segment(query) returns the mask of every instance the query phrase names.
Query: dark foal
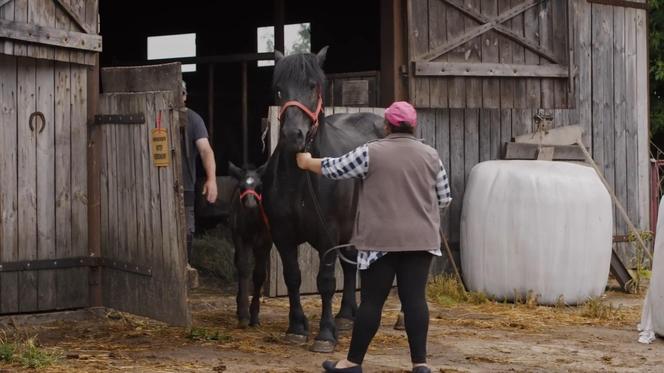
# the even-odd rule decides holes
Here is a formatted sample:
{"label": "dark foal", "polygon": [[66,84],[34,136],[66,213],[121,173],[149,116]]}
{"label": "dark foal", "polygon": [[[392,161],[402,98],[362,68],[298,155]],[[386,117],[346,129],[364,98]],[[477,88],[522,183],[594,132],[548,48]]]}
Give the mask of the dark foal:
{"label": "dark foal", "polygon": [[[246,170],[229,163],[229,172],[238,182],[238,187],[232,201],[232,209],[230,223],[235,250],[235,265],[238,271],[237,314],[239,327],[255,326],[259,324],[259,318],[261,290],[266,278],[268,256],[272,245],[269,228],[269,224],[262,205],[262,186],[261,177],[264,170],[264,166],[256,170],[252,169]],[[254,257],[253,278],[253,294],[250,306],[248,301],[251,269],[251,256],[252,252]]]}

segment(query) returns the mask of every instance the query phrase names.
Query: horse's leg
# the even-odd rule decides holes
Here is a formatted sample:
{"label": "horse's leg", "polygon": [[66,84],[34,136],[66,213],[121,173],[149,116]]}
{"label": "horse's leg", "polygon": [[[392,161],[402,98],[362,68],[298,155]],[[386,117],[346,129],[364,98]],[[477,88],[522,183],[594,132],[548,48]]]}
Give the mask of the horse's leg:
{"label": "horse's leg", "polygon": [[322,301],[322,313],[320,321],[320,330],[312,349],[316,352],[328,353],[333,352],[336,345],[337,338],[336,327],[332,311],[332,300],[336,287],[335,274],[334,274],[336,258],[336,252],[331,252],[324,256],[325,250],[319,250],[319,271],[317,277],[317,285]]}
{"label": "horse's leg", "polygon": [[289,325],[286,336],[287,341],[297,343],[305,343],[309,334],[308,321],[303,310],[300,299],[301,274],[298,261],[298,248],[296,244],[282,244],[277,245],[278,251],[282,260],[284,280],[287,286],[290,306],[289,317]]}
{"label": "horse's leg", "polygon": [[260,299],[263,285],[266,278],[268,256],[272,245],[270,241],[264,244],[260,243],[254,246],[254,252],[255,264],[253,276],[254,291],[250,307],[250,325],[255,326],[260,325],[259,317],[260,307]]}
{"label": "horse's leg", "polygon": [[[357,311],[356,290],[357,280],[357,266],[353,264],[341,260],[341,264],[343,271],[344,281],[343,294],[341,303],[341,307],[335,319],[337,328],[339,331],[352,330],[355,315]],[[350,260],[354,260],[355,258],[344,252],[342,253]]]}
{"label": "horse's leg", "polygon": [[249,312],[248,295],[250,268],[249,252],[246,250],[242,238],[234,239],[235,243],[235,253],[234,258],[236,268],[238,271],[238,291],[236,297],[238,324],[239,327],[243,328],[249,326]]}

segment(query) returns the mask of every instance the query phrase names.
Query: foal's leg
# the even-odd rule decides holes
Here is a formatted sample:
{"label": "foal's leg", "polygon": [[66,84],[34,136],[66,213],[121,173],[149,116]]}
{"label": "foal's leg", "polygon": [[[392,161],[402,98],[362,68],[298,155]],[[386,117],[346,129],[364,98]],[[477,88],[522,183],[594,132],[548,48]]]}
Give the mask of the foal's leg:
{"label": "foal's leg", "polygon": [[337,253],[333,251],[324,256],[325,250],[319,250],[319,271],[317,277],[317,285],[322,301],[322,313],[320,321],[320,330],[312,349],[312,351],[326,353],[333,352],[337,339],[336,327],[333,316],[332,309],[332,300],[336,287],[336,283],[334,271]]}
{"label": "foal's leg", "polygon": [[235,247],[234,259],[236,268],[238,271],[238,289],[236,297],[236,301],[238,322],[238,326],[243,328],[249,325],[249,311],[248,296],[249,286],[250,266],[249,253],[244,244],[243,240],[239,238],[234,239]]}
{"label": "foal's leg", "polygon": [[[338,330],[352,330],[354,320],[357,310],[356,292],[357,278],[357,266],[346,262],[344,260],[340,260],[343,271],[344,281],[343,293],[340,310],[336,316],[336,325]],[[355,251],[348,250],[341,251],[346,258],[352,261],[356,260],[357,255]]]}
{"label": "foal's leg", "polygon": [[305,343],[309,332],[308,321],[304,313],[301,303],[300,296],[301,274],[298,261],[298,248],[296,244],[285,243],[277,244],[277,248],[281,258],[283,266],[283,275],[288,291],[290,307],[289,316],[289,325],[286,336],[288,341],[296,343]]}
{"label": "foal's leg", "polygon": [[255,264],[253,278],[254,291],[250,307],[250,316],[251,314],[250,325],[253,326],[260,325],[259,317],[260,307],[260,300],[262,288],[266,278],[267,266],[267,261],[270,250],[272,246],[272,242],[267,242],[265,243],[259,243],[254,246],[254,252]]}

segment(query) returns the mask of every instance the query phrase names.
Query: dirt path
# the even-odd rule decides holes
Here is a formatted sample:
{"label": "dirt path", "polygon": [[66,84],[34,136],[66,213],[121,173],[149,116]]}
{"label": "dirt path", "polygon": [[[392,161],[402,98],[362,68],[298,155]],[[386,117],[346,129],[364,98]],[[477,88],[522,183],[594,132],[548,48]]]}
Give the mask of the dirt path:
{"label": "dirt path", "polygon": [[[38,335],[38,340],[46,350],[58,352],[62,357],[55,365],[44,370],[51,372],[90,372],[97,371],[130,372],[320,372],[320,363],[327,358],[342,358],[349,345],[349,335],[342,335],[336,352],[328,356],[310,352],[307,346],[291,346],[280,341],[287,324],[288,299],[265,299],[262,304],[262,327],[241,330],[236,328],[234,297],[232,293],[208,288],[197,290],[190,296],[195,325],[191,331],[167,326],[153,321],[114,312],[80,321],[63,321],[37,326],[20,326],[6,330],[10,336],[17,330],[21,337]],[[640,313],[640,298],[618,293],[609,293],[605,301],[620,307],[612,312],[608,320],[584,317],[579,309],[497,304],[441,306],[432,304],[429,344],[430,363],[442,372],[627,372],[662,371],[664,364],[664,342],[660,340],[651,345],[637,344],[635,327]],[[371,347],[365,365],[365,372],[401,372],[409,369],[406,333],[391,329],[398,311],[398,301],[392,296],[385,308],[382,326]],[[302,301],[316,333],[319,298],[307,295]],[[3,366],[0,362],[0,373],[19,371],[19,366]]]}

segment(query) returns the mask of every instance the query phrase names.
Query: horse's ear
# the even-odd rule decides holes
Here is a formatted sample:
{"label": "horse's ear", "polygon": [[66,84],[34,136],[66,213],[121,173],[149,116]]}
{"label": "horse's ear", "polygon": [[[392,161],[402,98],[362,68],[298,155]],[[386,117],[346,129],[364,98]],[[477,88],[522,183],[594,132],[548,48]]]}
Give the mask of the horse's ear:
{"label": "horse's ear", "polygon": [[283,53],[282,52],[275,49],[274,51],[275,59],[275,63],[278,62],[285,57]]}
{"label": "horse's ear", "polygon": [[228,168],[230,176],[234,177],[235,179],[239,180],[242,178],[243,170],[235,165],[231,162],[229,160],[228,164]]}
{"label": "horse's ear", "polygon": [[330,46],[324,46],[317,54],[317,60],[320,67],[323,67],[324,62],[325,62],[327,51],[329,47]]}
{"label": "horse's ear", "polygon": [[267,166],[267,163],[265,163],[259,167],[256,171],[260,177],[263,177],[264,174]]}

